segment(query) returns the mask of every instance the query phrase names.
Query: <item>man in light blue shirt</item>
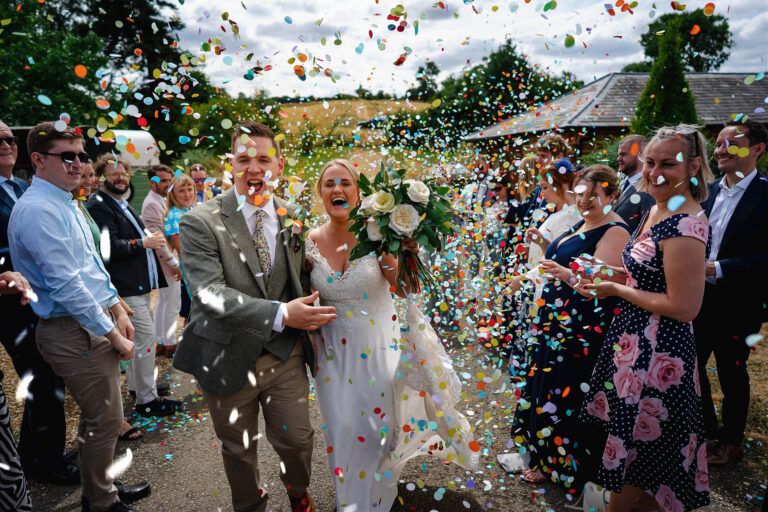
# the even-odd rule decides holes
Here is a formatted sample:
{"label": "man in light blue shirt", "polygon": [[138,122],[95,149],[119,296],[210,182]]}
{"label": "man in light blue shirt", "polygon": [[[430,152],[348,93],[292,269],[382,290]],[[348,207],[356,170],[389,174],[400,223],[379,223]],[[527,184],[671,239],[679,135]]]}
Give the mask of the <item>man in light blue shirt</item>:
{"label": "man in light blue shirt", "polygon": [[116,487],[108,473],[123,420],[118,360],[133,358],[133,326],[118,301],[116,292],[95,248],[94,240],[84,218],[75,205],[71,191],[79,184],[84,162],[90,159],[83,149],[83,137],[70,128],[59,131],[52,122],[44,122],[31,129],[27,141],[30,158],[36,169],[36,176],[28,190],[17,202],[12,212],[8,230],[10,251],[16,270],[26,277],[38,298],[31,305],[40,319],[37,329],[37,345],[42,356],[63,379],[81,409],[78,450],[83,491],[83,510],[130,511],[124,503],[146,496],[149,492],[149,483],[128,487]]}

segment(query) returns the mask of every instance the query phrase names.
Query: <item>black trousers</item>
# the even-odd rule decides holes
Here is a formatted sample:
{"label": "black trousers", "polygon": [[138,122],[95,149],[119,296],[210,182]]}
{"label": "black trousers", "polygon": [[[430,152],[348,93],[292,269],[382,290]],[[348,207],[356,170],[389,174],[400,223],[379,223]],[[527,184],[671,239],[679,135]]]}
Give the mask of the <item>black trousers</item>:
{"label": "black trousers", "polygon": [[15,369],[21,380],[26,375],[33,375],[29,387],[20,431],[18,451],[24,471],[30,477],[48,474],[53,471],[63,469],[66,463],[62,457],[66,438],[66,427],[64,411],[65,386],[63,380],[56,375],[37,350],[35,339],[35,329],[38,320],[30,306],[20,307],[18,295],[1,295],[0,300],[0,309],[3,313],[3,319],[0,323],[0,340],[11,358]]}
{"label": "black trousers", "polygon": [[[747,361],[751,350],[745,343],[746,336],[759,332],[761,326],[759,322],[750,325],[754,320],[743,322],[716,311],[709,311],[704,307],[694,323],[694,333],[696,341],[699,374],[701,386],[705,433],[708,439],[716,440],[729,445],[740,445],[743,440],[750,400],[750,384],[747,369]],[[711,388],[706,368],[707,360],[714,354],[718,378],[724,395],[722,406],[722,426],[719,425],[711,393]]]}

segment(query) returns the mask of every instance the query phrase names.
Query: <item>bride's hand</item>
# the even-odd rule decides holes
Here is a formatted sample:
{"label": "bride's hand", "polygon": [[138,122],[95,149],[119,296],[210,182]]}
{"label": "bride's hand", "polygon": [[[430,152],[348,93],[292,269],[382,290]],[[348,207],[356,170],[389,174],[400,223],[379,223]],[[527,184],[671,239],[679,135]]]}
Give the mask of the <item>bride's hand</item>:
{"label": "bride's hand", "polygon": [[402,247],[412,253],[417,254],[420,248],[418,242],[414,238],[406,237],[402,241]]}

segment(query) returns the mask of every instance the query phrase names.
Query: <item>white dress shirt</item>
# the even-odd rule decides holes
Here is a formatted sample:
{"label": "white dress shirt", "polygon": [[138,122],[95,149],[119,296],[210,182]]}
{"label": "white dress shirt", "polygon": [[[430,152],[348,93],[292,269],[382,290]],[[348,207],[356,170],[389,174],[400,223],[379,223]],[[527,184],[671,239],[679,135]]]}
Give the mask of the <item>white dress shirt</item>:
{"label": "white dress shirt", "polygon": [[[719,279],[723,277],[721,268],[717,258],[724,235],[730,220],[744,193],[757,174],[756,170],[754,170],[738,182],[734,187],[729,189],[727,184],[726,177],[722,179],[719,185],[720,190],[715,199],[709,218],[709,222],[711,229],[712,243],[708,260],[714,262],[716,271],[716,278]],[[713,276],[709,276],[708,281],[714,285],[715,280]]]}
{"label": "white dress shirt", "polygon": [[[262,224],[262,228],[269,247],[270,259],[274,265],[277,243],[277,238],[279,231],[279,217],[275,208],[272,198],[262,206],[257,206],[247,201],[243,203],[241,211],[248,227],[249,233],[253,236],[257,220],[256,213],[259,211],[264,211],[266,216]],[[286,307],[285,303],[281,303],[275,319],[273,323],[273,331],[282,332],[284,328],[283,319],[285,313]]]}

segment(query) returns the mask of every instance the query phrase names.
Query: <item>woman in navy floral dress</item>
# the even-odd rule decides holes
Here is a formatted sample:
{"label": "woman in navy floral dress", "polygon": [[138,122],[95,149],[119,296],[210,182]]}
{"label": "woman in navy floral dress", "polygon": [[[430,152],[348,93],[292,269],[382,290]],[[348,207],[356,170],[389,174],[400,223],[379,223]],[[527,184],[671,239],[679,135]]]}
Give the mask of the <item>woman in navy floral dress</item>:
{"label": "woman in navy floral dress", "polygon": [[706,258],[709,242],[709,224],[698,202],[706,198],[707,184],[713,176],[708,167],[703,136],[692,126],[660,128],[644,152],[643,184],[657,202],[644,218],[624,250],[623,269],[613,268],[626,274],[626,286],[608,281],[582,286],[582,291],[602,298],[615,295],[621,299],[601,352],[580,412],[580,421],[601,426],[608,438],[596,478],[597,483],[613,491],[608,510],[682,512],[709,504],[706,450],[694,338],[691,322],[698,312],[703,299]]}

